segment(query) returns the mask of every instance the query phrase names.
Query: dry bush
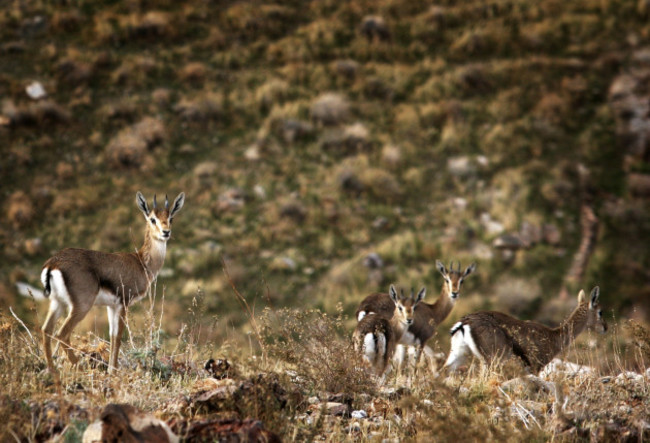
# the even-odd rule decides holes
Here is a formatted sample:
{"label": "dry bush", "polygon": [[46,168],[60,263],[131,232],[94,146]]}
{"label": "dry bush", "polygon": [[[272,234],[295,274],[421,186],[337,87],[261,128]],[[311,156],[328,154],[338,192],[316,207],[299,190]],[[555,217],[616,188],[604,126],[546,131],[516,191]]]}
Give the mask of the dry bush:
{"label": "dry bush", "polygon": [[7,217],[15,229],[18,229],[26,226],[31,223],[36,213],[32,200],[24,191],[16,191],[9,197],[6,208]]}
{"label": "dry bush", "polygon": [[280,103],[287,98],[290,87],[286,81],[278,79],[272,79],[259,86],[255,92],[255,100],[260,108],[261,110],[271,109],[276,103]]}
{"label": "dry bush", "polygon": [[147,155],[151,150],[165,139],[165,131],[163,123],[161,121],[151,117],[146,117],[137,123],[120,131],[117,135],[110,140],[105,149],[105,154],[107,159],[113,167],[119,168],[123,167],[140,169],[144,166]]}
{"label": "dry bush", "polygon": [[318,310],[283,309],[275,311],[268,309],[260,317],[262,344],[270,356],[288,364],[306,384],[314,389],[330,392],[362,393],[371,391],[374,387],[367,368],[362,362],[360,356],[353,351],[349,333],[344,326],[345,319],[342,314],[342,308],[339,304],[337,316],[331,316]]}
{"label": "dry bush", "polygon": [[186,97],[182,97],[178,103],[174,107],[174,111],[178,113],[181,118],[185,120],[197,122],[211,120],[217,120],[224,117],[225,113],[224,108],[224,97],[222,94],[207,92],[191,98]]}
{"label": "dry bush", "polygon": [[178,77],[182,82],[186,82],[193,86],[200,86],[205,80],[208,73],[208,67],[204,63],[200,62],[190,62],[178,70]]}
{"label": "dry bush", "polygon": [[318,123],[325,125],[337,125],[343,123],[348,119],[350,112],[350,106],[346,98],[339,94],[335,93],[327,93],[318,97],[313,103],[311,107],[311,117]]}

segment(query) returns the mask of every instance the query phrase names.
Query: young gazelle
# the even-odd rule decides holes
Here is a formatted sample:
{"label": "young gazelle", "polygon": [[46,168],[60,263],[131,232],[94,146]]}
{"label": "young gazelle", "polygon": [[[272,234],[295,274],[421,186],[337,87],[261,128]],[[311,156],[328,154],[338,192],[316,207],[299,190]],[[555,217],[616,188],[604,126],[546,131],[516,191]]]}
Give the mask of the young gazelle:
{"label": "young gazelle", "polygon": [[578,296],[578,305],[570,315],[557,328],[550,328],[539,323],[531,321],[523,321],[499,312],[489,311],[475,312],[464,317],[451,328],[451,351],[444,366],[456,371],[470,353],[488,364],[498,358],[518,357],[532,374],[536,374],[559,353],[568,347],[584,329],[592,329],[603,334],[608,328],[598,304],[599,286],[592,289],[590,302],[585,299],[585,293],[581,290]]}
{"label": "young gazelle", "polygon": [[425,294],[425,287],[415,297],[412,290],[410,296],[405,296],[403,290],[399,296],[392,284],[388,292],[393,304],[393,310],[390,317],[372,313],[365,316],[357,325],[353,335],[354,348],[356,352],[361,352],[383,382],[398,342],[408,327],[413,321],[414,309],[423,298]]}
{"label": "young gazelle", "polygon": [[75,364],[78,360],[70,346],[70,336],[72,331],[94,305],[107,307],[111,344],[109,366],[110,372],[117,368],[119,351],[124,324],[127,306],[145,295],[163,265],[166,253],[166,244],[170,237],[172,220],[174,216],[184,205],[184,193],[179,194],[170,207],[166,196],[164,208],[158,207],[154,196],[152,209],[149,208],[142,194],[137,192],[136,203],[146,219],[146,232],[143,246],[134,253],[108,253],[84,249],[70,248],[61,250],[45,262],[41,275],[41,280],[44,287],[44,296],[50,298],[49,312],[43,325],[43,346],[49,370],[55,372],[51,348],[51,339],[57,321],[67,309],[68,314],[55,339],[61,343],[71,363]]}
{"label": "young gazelle", "polygon": [[[420,303],[415,311],[414,320],[399,342],[400,350],[397,355],[403,360],[403,345],[416,347],[416,368],[423,351],[431,357],[433,353],[430,347],[425,344],[435,334],[437,326],[449,315],[459,297],[462,284],[465,278],[475,270],[477,264],[473,263],[462,272],[459,261],[457,270],[453,269],[453,261],[449,270],[439,261],[436,261],[436,266],[444,279],[440,295],[432,305],[424,302]],[[363,300],[356,311],[356,316],[359,322],[369,313],[377,313],[389,318],[395,308],[394,303],[387,294],[376,293],[370,295]]]}

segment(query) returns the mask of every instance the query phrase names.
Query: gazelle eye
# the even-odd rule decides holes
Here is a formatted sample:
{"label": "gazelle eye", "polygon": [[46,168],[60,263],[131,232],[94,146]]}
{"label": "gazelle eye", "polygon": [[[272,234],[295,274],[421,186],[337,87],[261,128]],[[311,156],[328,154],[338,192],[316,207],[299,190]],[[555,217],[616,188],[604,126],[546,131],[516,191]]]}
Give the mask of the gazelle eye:
{"label": "gazelle eye", "polygon": [[150,218],[151,223],[155,225],[156,224],[156,220],[154,218]]}
{"label": "gazelle eye", "polygon": [[402,312],[403,311],[403,307],[402,306],[398,306],[400,312]]}
{"label": "gazelle eye", "polygon": [[602,310],[598,310],[597,314],[600,319],[602,316]]}

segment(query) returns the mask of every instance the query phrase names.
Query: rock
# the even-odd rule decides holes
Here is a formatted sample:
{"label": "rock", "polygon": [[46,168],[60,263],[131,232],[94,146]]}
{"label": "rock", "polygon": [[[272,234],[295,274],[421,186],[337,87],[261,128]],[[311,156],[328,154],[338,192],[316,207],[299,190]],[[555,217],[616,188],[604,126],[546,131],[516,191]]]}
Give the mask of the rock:
{"label": "rock", "polygon": [[[101,413],[100,420],[93,423],[89,426],[83,436],[83,442],[102,441],[122,441],[127,442],[144,441],[160,443],[166,442],[175,443],[179,441],[178,437],[174,434],[166,423],[150,415],[141,412],[132,406],[127,404],[108,404]],[[101,428],[100,438],[98,439],[96,435]]]}
{"label": "rock", "polygon": [[384,264],[382,259],[378,254],[373,252],[373,253],[368,254],[363,260],[363,265],[368,268],[371,269],[380,269],[382,268]]}
{"label": "rock", "polygon": [[515,251],[521,249],[525,247],[524,243],[521,240],[518,235],[514,234],[503,234],[494,240],[492,246],[497,249]]}
{"label": "rock", "polygon": [[334,68],[337,74],[341,76],[350,81],[354,80],[356,78],[359,68],[359,63],[353,60],[339,60],[334,63]]}
{"label": "rock", "polygon": [[459,157],[453,157],[448,159],[447,163],[447,167],[450,173],[455,176],[462,178],[465,178],[474,175],[476,171],[476,168],[469,156],[461,156]]}
{"label": "rock", "polygon": [[288,257],[275,257],[269,265],[269,269],[277,271],[294,271],[297,269],[297,265],[294,260]]}
{"label": "rock", "polygon": [[383,18],[375,15],[370,15],[364,17],[360,26],[360,33],[370,41],[389,41],[391,38],[391,33]]}
{"label": "rock", "polygon": [[368,415],[366,411],[364,410],[355,410],[350,413],[351,418],[360,419],[364,419],[368,417]]}
{"label": "rock", "polygon": [[349,416],[349,405],[337,402],[326,402],[324,403],[319,403],[309,406],[308,410],[314,413],[323,413],[328,415],[341,416]]}
{"label": "rock", "polygon": [[25,90],[28,96],[34,100],[38,100],[47,96],[47,92],[45,90],[44,86],[39,81],[34,81],[27,86]]}
{"label": "rock", "polygon": [[571,376],[593,374],[595,369],[592,367],[564,361],[558,358],[555,358],[545,366],[539,373],[540,377],[547,378],[554,375]]}
{"label": "rock", "polygon": [[242,189],[236,188],[226,190],[219,195],[215,204],[215,209],[218,214],[229,212],[236,212],[242,209],[246,202],[246,194]]}
{"label": "rock", "polygon": [[313,125],[308,122],[292,119],[286,119],[282,124],[282,136],[285,142],[292,143],[298,140],[302,140],[306,139],[310,137],[314,134],[315,130]]}
{"label": "rock", "polygon": [[499,222],[492,219],[489,213],[485,212],[480,215],[480,220],[481,224],[485,230],[488,235],[494,235],[501,234],[505,229],[502,223]]}
{"label": "rock", "polygon": [[312,105],[310,113],[313,120],[324,125],[334,125],[342,123],[348,118],[350,110],[348,102],[346,98],[339,94],[333,93],[325,93],[318,97]]}

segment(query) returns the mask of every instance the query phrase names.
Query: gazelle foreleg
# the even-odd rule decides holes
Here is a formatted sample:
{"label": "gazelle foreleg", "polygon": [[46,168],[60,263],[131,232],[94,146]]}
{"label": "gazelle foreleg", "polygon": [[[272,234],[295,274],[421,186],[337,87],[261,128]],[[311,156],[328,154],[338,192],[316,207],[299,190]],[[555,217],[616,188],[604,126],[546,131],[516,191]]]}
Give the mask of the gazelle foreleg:
{"label": "gazelle foreleg", "polygon": [[125,324],[124,320],[125,308],[121,305],[112,305],[107,306],[107,310],[109,325],[110,345],[109,372],[113,372],[117,367],[119,354],[119,350],[121,345],[121,340]]}

